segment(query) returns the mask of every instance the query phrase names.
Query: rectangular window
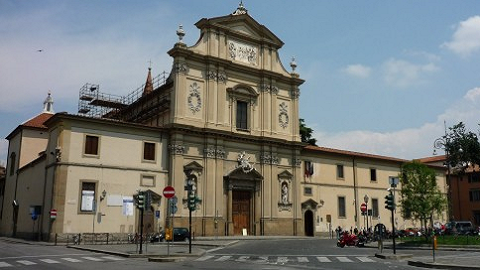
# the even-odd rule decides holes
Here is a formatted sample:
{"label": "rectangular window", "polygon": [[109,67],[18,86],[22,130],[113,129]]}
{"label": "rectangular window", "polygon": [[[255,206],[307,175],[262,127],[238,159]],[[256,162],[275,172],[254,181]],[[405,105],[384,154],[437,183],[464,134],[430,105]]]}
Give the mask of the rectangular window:
{"label": "rectangular window", "polygon": [[337,178],[343,179],[344,177],[344,166],[342,165],[337,165]]}
{"label": "rectangular window", "polygon": [[83,212],[94,212],[95,210],[95,197],[96,183],[94,182],[82,182],[81,185],[81,196],[80,211]]}
{"label": "rectangular window", "polygon": [[480,201],[480,190],[476,189],[473,189],[469,191],[470,200],[471,202],[475,202]]}
{"label": "rectangular window", "polygon": [[309,161],[305,161],[305,176],[307,177],[311,177],[313,175],[314,171],[314,169],[313,162]]}
{"label": "rectangular window", "polygon": [[143,158],[144,160],[155,161],[155,143],[144,142],[144,149]]}
{"label": "rectangular window", "polygon": [[9,174],[11,177],[14,173],[15,169],[16,158],[16,155],[13,151],[10,156],[10,163]]}
{"label": "rectangular window", "polygon": [[98,148],[99,138],[98,136],[86,135],[85,140],[85,145],[84,154],[91,155],[98,155]]}
{"label": "rectangular window", "polygon": [[248,121],[248,112],[247,110],[248,106],[247,102],[241,101],[237,101],[236,121],[236,128],[239,129],[247,130],[248,129],[247,125]]}
{"label": "rectangular window", "polygon": [[304,187],[304,195],[312,195],[312,188],[310,187]]}
{"label": "rectangular window", "polygon": [[345,218],[346,216],[346,210],[345,197],[338,197],[338,217],[341,218]]}
{"label": "rectangular window", "polygon": [[372,168],[370,169],[371,181],[377,181],[376,169],[375,168]]}
{"label": "rectangular window", "polygon": [[378,203],[378,199],[376,199],[372,198],[372,207],[371,205],[372,211],[372,217],[377,218],[378,218],[379,214]]}
{"label": "rectangular window", "polygon": [[472,173],[468,175],[468,182],[471,183],[480,182],[480,173]]}

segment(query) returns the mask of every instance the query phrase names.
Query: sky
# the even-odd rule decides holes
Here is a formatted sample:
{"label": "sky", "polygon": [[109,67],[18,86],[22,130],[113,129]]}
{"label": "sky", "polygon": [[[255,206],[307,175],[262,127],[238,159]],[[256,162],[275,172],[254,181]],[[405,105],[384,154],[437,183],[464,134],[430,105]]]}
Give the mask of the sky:
{"label": "sky", "polygon": [[[300,88],[300,116],[312,130],[319,146],[406,159],[432,156],[434,140],[444,135],[445,129],[463,121],[472,132],[478,133],[480,120],[480,0],[395,1],[371,0],[332,1],[314,0],[244,0],[243,4],[253,18],[268,28],[285,43],[279,52],[283,65],[289,70],[289,62],[295,57],[296,71],[305,82]],[[171,69],[172,60],[167,53],[178,40],[176,31],[181,23],[186,33],[184,41],[188,46],[193,46],[199,38],[199,31],[194,24],[201,19],[229,15],[239,6],[239,0],[149,0],[137,1],[115,0],[83,1],[62,0],[0,0],[0,165],[6,165],[8,141],[4,138],[19,125],[40,113],[48,91],[53,96],[55,112],[77,113],[79,90],[85,83],[99,84],[101,92],[124,96],[144,84],[149,65],[154,75]]]}

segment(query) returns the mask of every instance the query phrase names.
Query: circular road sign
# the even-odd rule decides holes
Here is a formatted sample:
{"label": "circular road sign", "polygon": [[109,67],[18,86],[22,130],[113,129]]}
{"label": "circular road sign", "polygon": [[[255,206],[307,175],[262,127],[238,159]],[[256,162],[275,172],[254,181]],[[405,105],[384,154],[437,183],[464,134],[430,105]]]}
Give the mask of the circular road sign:
{"label": "circular road sign", "polygon": [[169,199],[175,196],[175,189],[171,186],[166,186],[163,191],[163,194],[165,198]]}
{"label": "circular road sign", "polygon": [[361,207],[361,211],[363,212],[367,211],[367,205],[364,203],[362,203],[360,209]]}

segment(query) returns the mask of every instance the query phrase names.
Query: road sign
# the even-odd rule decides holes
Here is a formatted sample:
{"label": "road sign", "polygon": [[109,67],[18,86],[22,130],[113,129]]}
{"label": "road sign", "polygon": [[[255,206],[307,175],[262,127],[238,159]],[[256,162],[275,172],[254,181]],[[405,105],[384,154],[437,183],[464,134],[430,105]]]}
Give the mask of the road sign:
{"label": "road sign", "polygon": [[165,198],[169,199],[175,196],[175,189],[171,186],[166,186],[163,191],[163,194]]}
{"label": "road sign", "polygon": [[361,207],[361,211],[363,212],[367,211],[367,207],[366,203],[362,203],[360,209]]}
{"label": "road sign", "polygon": [[50,212],[50,218],[52,219],[56,219],[57,215],[57,210],[55,209],[51,209]]}

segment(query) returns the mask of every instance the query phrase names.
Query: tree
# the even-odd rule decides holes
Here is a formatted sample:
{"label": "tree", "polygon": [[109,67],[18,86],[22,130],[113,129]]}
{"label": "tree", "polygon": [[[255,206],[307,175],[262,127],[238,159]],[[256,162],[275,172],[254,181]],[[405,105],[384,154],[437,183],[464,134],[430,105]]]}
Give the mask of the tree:
{"label": "tree", "polygon": [[422,163],[415,161],[403,164],[402,167],[400,176],[401,190],[401,200],[400,198],[402,216],[405,218],[410,218],[420,220],[422,227],[427,228],[427,222],[429,219],[432,226],[433,224],[433,216],[435,213],[440,214],[447,208],[447,200],[444,194],[438,189],[435,170]]}
{"label": "tree", "polygon": [[463,172],[468,166],[472,165],[480,165],[480,143],[476,134],[470,131],[467,131],[463,122],[460,123],[449,128],[449,132],[443,137],[444,147],[447,154],[447,163],[450,167],[458,169]]}
{"label": "tree", "polygon": [[305,119],[299,119],[300,123],[300,129],[301,141],[310,145],[316,146],[316,141],[318,141],[314,138],[312,138],[313,129],[310,128],[305,125],[304,120]]}

